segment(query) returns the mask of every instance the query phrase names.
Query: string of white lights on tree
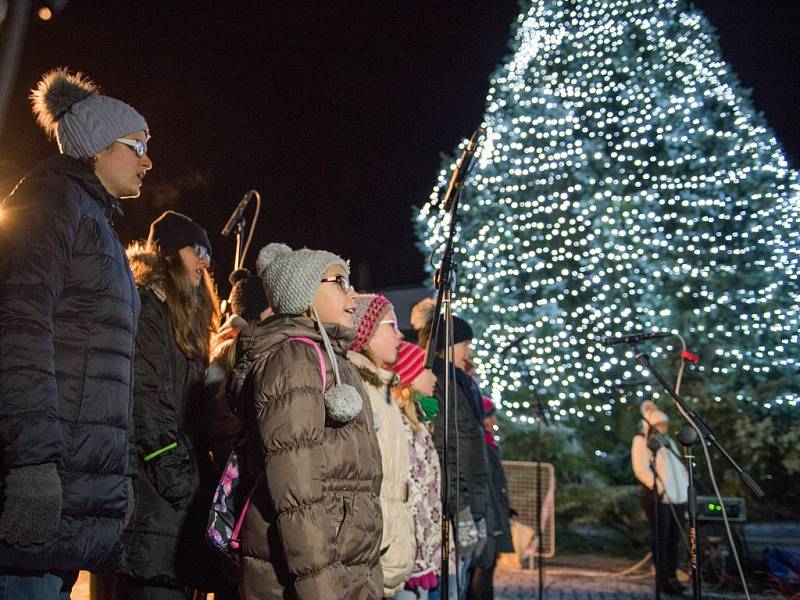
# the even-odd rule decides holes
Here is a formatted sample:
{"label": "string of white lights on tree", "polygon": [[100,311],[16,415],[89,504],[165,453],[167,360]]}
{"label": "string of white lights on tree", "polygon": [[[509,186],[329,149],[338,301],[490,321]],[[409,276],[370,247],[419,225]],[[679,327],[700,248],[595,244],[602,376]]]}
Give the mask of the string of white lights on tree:
{"label": "string of white lights on tree", "polygon": [[[621,399],[617,384],[645,378],[624,348],[598,346],[597,337],[653,330],[681,332],[702,361],[682,388],[690,397],[733,398],[756,405],[796,404],[800,396],[798,352],[800,182],[778,143],[721,55],[713,28],[702,14],[681,0],[537,0],[515,23],[510,59],[491,77],[483,125],[489,134],[461,199],[462,217],[456,245],[457,281],[454,311],[471,321],[477,332],[475,358],[483,384],[512,420],[533,422],[528,391],[534,388],[559,420],[577,417],[601,421]],[[419,244],[424,253],[436,252],[443,242],[444,224],[438,202],[455,165],[450,159],[440,173],[433,194],[415,217]],[[674,347],[649,345],[655,363],[674,356]],[[638,395],[658,394],[657,385],[638,389]]]}

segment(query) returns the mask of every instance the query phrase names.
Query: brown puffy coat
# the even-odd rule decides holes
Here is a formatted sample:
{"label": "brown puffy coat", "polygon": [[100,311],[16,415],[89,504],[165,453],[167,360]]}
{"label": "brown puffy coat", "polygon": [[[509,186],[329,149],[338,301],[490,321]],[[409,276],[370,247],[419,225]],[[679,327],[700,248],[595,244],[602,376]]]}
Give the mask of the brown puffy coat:
{"label": "brown puffy coat", "polygon": [[379,559],[382,519],[379,497],[382,476],[380,455],[370,404],[359,377],[345,356],[355,332],[351,329],[326,324],[343,382],[353,386],[362,393],[363,410],[348,423],[336,422],[326,415],[318,355],[311,345],[286,339],[305,336],[319,343],[326,361],[328,390],[334,385],[334,376],[322,339],[311,318],[278,316],[246,328],[239,336],[234,382],[238,388],[237,401],[246,431],[246,469],[251,480],[264,473],[242,528],[242,566],[239,592],[245,600],[296,598],[300,600],[335,599],[380,599],[383,583]]}

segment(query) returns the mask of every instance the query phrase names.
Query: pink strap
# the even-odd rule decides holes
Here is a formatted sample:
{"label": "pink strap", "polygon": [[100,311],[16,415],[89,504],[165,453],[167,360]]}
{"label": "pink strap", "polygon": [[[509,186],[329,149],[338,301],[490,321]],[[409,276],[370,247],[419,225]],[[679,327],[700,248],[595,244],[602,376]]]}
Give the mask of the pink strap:
{"label": "pink strap", "polygon": [[[254,493],[264,476],[264,472],[262,471],[249,494],[238,518],[232,533],[231,540],[231,546],[234,550],[238,550],[239,546],[239,533],[249,509]],[[323,355],[318,343],[306,337],[295,337],[285,340],[288,342],[296,341],[308,344],[315,348],[319,361],[322,379],[322,388],[323,394],[327,386],[327,372]]]}
{"label": "pink strap", "polygon": [[306,337],[294,337],[286,340],[287,342],[296,341],[308,344],[314,347],[318,356],[323,384],[323,393],[327,387],[327,372],[323,355],[318,343]]}

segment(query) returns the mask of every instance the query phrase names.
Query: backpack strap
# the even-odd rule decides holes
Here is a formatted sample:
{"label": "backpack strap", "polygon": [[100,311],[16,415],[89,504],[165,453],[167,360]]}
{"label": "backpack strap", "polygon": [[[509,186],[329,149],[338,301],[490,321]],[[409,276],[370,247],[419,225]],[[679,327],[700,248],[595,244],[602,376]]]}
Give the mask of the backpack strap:
{"label": "backpack strap", "polygon": [[[263,469],[248,495],[233,530],[231,537],[231,545],[234,550],[238,550],[239,544],[239,533],[252,501],[253,496],[264,475]],[[327,386],[327,371],[324,358],[322,352],[318,343],[311,339],[306,337],[295,337],[285,340],[288,342],[302,342],[312,346],[316,351],[318,357],[322,379],[322,392],[324,393]]]}
{"label": "backpack strap", "polygon": [[293,337],[286,340],[288,342],[296,341],[297,342],[302,342],[312,346],[316,351],[319,361],[323,385],[323,394],[327,386],[327,371],[324,358],[320,347],[318,343],[311,339],[306,337]]}

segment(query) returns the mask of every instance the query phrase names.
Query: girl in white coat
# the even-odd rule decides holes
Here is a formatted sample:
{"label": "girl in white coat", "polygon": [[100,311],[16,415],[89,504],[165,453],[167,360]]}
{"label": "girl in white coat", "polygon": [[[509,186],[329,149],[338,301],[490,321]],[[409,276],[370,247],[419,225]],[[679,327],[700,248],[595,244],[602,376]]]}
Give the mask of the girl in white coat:
{"label": "girl in white coat", "polygon": [[381,547],[381,565],[384,577],[384,597],[393,597],[403,589],[413,570],[416,550],[414,529],[409,498],[409,453],[402,415],[390,392],[396,377],[391,367],[397,360],[399,347],[404,335],[399,330],[393,305],[382,295],[362,294],[357,297],[353,320],[356,336],[347,356],[360,374],[370,399],[382,457],[383,477],[380,499],[384,525]]}

